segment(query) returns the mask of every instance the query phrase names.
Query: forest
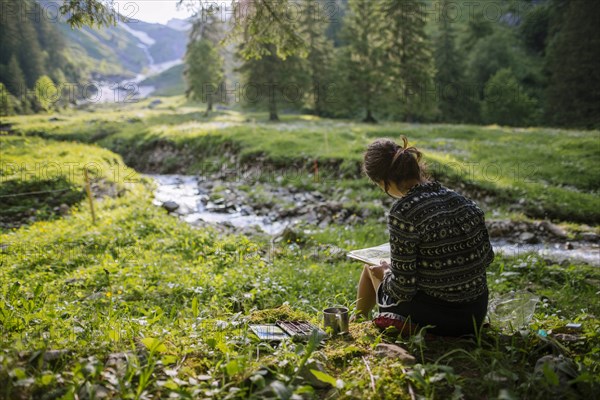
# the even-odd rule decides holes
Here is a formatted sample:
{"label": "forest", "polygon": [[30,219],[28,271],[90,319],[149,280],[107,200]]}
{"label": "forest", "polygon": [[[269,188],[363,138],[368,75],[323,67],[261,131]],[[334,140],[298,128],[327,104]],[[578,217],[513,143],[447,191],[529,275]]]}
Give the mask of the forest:
{"label": "forest", "polygon": [[[414,1],[274,1],[267,10],[222,4],[181,0],[182,5],[201,7],[195,20],[186,55],[188,97],[209,103],[244,104],[254,110],[269,110],[271,120],[277,120],[279,111],[306,112],[328,118],[349,118],[371,122],[379,120],[489,124],[516,126],[570,126],[590,129],[599,127],[597,50],[599,43],[597,28],[598,8],[594,2],[557,0],[533,1],[485,1],[476,4],[426,0]],[[73,91],[72,84],[89,78],[89,61],[81,62],[54,21],[62,19],[57,7],[28,0],[3,2],[6,16],[1,22],[0,75],[3,115],[23,114],[67,107],[85,94]],[[236,48],[226,65],[223,50],[228,44]],[[30,10],[20,20],[9,16],[23,9]],[[244,16],[244,22],[234,22],[236,13]],[[224,73],[234,69],[237,75]]]}

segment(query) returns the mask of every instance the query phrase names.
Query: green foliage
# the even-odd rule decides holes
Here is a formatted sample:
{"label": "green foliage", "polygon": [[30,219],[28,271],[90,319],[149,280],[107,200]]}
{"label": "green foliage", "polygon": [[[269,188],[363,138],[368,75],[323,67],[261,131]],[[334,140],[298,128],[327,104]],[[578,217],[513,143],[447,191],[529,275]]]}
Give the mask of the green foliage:
{"label": "green foliage", "polygon": [[311,82],[309,93],[306,97],[315,115],[322,116],[327,113],[328,102],[335,85],[331,70],[332,66],[333,50],[333,42],[327,37],[326,32],[329,25],[321,3],[311,0],[304,0],[299,3],[302,10],[300,17],[299,25],[302,29],[300,34],[305,40],[308,53],[306,67]]}
{"label": "green foliage", "polygon": [[516,72],[519,68],[517,64],[521,61],[521,57],[517,58],[515,53],[511,48],[517,44],[516,38],[512,32],[505,29],[498,29],[491,34],[477,41],[470,55],[469,66],[469,76],[475,83],[480,85],[482,94],[484,86],[499,70],[506,68],[511,68]]}
{"label": "green foliage", "polygon": [[373,114],[377,108],[383,106],[383,93],[385,80],[387,73],[384,62],[385,53],[384,44],[385,46],[384,27],[381,23],[383,12],[379,2],[359,0],[349,0],[348,9],[344,22],[344,37],[347,43],[347,51],[339,53],[345,57],[341,62],[346,65],[347,77],[344,81],[340,82],[347,90],[341,92],[341,96],[350,91],[357,104],[366,114],[364,118],[364,122],[375,122]]}
{"label": "green foliage", "polygon": [[551,8],[547,1],[547,3],[531,9],[524,16],[523,22],[519,27],[520,35],[526,47],[531,51],[537,54],[544,54],[547,44],[547,40],[549,33],[550,25]]}
{"label": "green foliage", "polygon": [[[279,121],[279,109],[282,103],[286,109],[300,108],[304,100],[304,94],[309,84],[305,69],[305,60],[293,55],[282,60],[278,55],[274,45],[270,45],[264,49],[263,55],[260,59],[253,58],[245,59],[238,70],[242,75],[243,79],[241,93],[244,98],[241,99],[246,106],[254,108],[260,107],[269,109],[269,121]],[[239,48],[240,57],[244,52],[245,44]]]}
{"label": "green foliage", "polygon": [[426,4],[423,0],[408,2],[401,0],[385,0],[381,2],[383,15],[386,20],[384,35],[384,41],[385,63],[388,74],[389,92],[392,100],[388,106],[394,110],[393,114],[401,116],[402,120],[409,122],[416,120],[430,119],[434,106],[434,99],[428,94],[434,90],[433,80],[435,72],[435,68],[431,52],[431,44],[425,30],[427,21],[425,12]]}
{"label": "green foliage", "polygon": [[212,110],[213,102],[218,101],[222,88],[223,79],[224,75],[223,70],[223,59],[219,54],[217,48],[207,39],[203,39],[189,43],[186,58],[186,68],[184,73],[187,81],[187,85],[186,96],[191,99],[207,103],[207,112]]}
{"label": "green foliage", "polygon": [[73,79],[77,77],[76,68],[68,62],[64,51],[65,43],[55,24],[47,19],[45,5],[32,0],[11,0],[3,3],[3,12],[6,16],[0,20],[0,34],[2,41],[0,48],[0,82],[4,84],[10,93],[19,99],[21,104],[13,108],[17,113],[28,113],[32,104],[36,111],[43,109],[33,96],[27,96],[28,89],[34,89],[36,82],[43,76],[50,76],[58,83],[64,83],[66,79]]}
{"label": "green foliage", "polygon": [[306,45],[298,32],[297,26],[288,18],[288,12],[293,8],[290,0],[283,0],[275,2],[267,0],[233,2],[233,9],[234,21],[233,28],[229,35],[229,41],[237,40],[243,43],[238,52],[242,59],[259,59],[265,56],[270,56],[285,59],[289,56],[296,55],[303,57],[307,55]]}
{"label": "green foliage", "polygon": [[48,76],[44,75],[39,78],[36,82],[34,86],[35,92],[35,99],[37,103],[42,110],[47,111],[55,104],[60,97],[60,93],[55,84]]}
{"label": "green foliage", "polygon": [[590,128],[598,128],[600,124],[600,72],[597,55],[592,49],[597,49],[600,45],[600,32],[597,21],[598,13],[598,3],[581,0],[566,2],[556,0],[554,14],[551,20],[551,29],[553,33],[550,38],[548,45],[546,63],[551,76],[547,91],[548,100],[547,109],[547,116],[549,120],[556,124],[564,126],[568,125]]}
{"label": "green foliage", "polygon": [[519,84],[511,69],[501,69],[486,83],[484,91],[484,98],[482,111],[482,115],[485,122],[513,126],[524,126],[529,124],[533,120],[535,108],[534,102]]}
{"label": "green foliage", "polygon": [[12,55],[6,69],[6,75],[5,80],[8,91],[12,94],[16,96],[22,96],[25,90],[26,86],[25,77],[21,69],[17,60],[16,56]]}
{"label": "green foliage", "polygon": [[5,116],[12,115],[17,107],[16,100],[8,90],[4,84],[0,81],[0,116]]}
{"label": "green foliage", "polygon": [[80,28],[84,26],[92,26],[96,25],[99,28],[105,26],[116,25],[117,21],[117,14],[112,4],[113,0],[88,0],[84,2],[77,0],[65,0],[60,9],[61,14],[68,16],[67,23],[73,27]]}
{"label": "green foliage", "polygon": [[349,2],[344,18],[343,29],[344,47],[338,49],[335,63],[336,77],[339,87],[334,98],[337,103],[332,108],[342,115],[354,117],[357,111],[366,113],[363,122],[376,122],[375,113],[381,116],[409,121],[431,118],[434,110],[434,97],[429,95],[433,89],[434,67],[429,42],[425,30],[426,24],[423,3],[419,2],[406,3],[393,0],[374,2],[358,0]]}
{"label": "green foliage", "polygon": [[[478,105],[476,101],[477,97],[469,87],[465,72],[464,53],[456,47],[456,31],[455,22],[446,16],[442,16],[442,20],[439,26],[439,31],[435,39],[434,54],[436,71],[435,80],[438,103],[439,120],[450,122],[477,122],[479,115]],[[449,0],[444,0],[440,5],[441,9],[448,10],[451,4]]]}

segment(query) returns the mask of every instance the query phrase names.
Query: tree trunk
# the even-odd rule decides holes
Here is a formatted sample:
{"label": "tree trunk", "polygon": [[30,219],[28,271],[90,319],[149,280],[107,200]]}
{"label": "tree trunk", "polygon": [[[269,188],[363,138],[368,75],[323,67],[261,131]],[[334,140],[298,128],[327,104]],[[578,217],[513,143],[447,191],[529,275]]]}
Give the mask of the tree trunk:
{"label": "tree trunk", "polygon": [[275,98],[275,97],[274,93],[271,97],[270,95],[269,104],[269,113],[270,115],[269,120],[272,121],[279,121],[279,120],[277,112],[277,106]]}
{"label": "tree trunk", "polygon": [[208,94],[207,97],[207,108],[205,114],[208,115],[209,113],[209,112],[213,111],[213,105],[212,94]]}
{"label": "tree trunk", "polygon": [[374,118],[370,109],[367,109],[367,114],[365,118],[364,117],[363,122],[368,123],[377,123],[377,120]]}

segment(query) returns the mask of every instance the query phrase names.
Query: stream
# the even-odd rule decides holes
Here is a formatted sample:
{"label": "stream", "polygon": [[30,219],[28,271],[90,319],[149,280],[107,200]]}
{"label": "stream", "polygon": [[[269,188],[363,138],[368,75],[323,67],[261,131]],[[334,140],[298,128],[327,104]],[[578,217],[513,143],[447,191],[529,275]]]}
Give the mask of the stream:
{"label": "stream", "polygon": [[[165,208],[170,212],[179,216],[183,221],[196,226],[207,224],[229,228],[233,228],[244,233],[251,234],[258,231],[274,236],[278,236],[288,227],[293,226],[299,222],[302,217],[283,217],[274,212],[270,212],[265,215],[258,215],[252,204],[245,204],[249,198],[239,198],[233,206],[219,199],[211,201],[211,193],[214,183],[208,180],[199,180],[196,176],[180,175],[144,175],[154,180],[157,186],[152,204]],[[491,237],[491,243],[496,253],[502,253],[507,256],[515,256],[527,252],[534,252],[540,256],[557,262],[568,261],[582,262],[595,266],[600,266],[600,247],[596,241],[543,241],[529,244],[521,242],[516,237],[508,236],[506,237]]]}
{"label": "stream", "polygon": [[175,175],[145,175],[155,180],[157,187],[153,203],[158,206],[164,206],[168,202],[176,202],[178,206],[173,212],[186,222],[196,226],[201,221],[216,225],[220,224],[236,228],[250,228],[257,227],[261,231],[274,236],[280,234],[293,220],[277,221],[274,217],[256,215],[251,212],[249,207],[242,205],[237,209],[230,209],[221,204],[214,203],[209,201],[210,189],[201,186],[197,176]]}

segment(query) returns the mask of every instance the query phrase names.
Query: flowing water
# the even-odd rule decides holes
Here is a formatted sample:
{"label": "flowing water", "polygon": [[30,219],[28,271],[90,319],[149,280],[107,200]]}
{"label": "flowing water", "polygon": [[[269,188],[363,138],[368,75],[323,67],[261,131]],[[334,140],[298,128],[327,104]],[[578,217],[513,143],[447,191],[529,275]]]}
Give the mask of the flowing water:
{"label": "flowing water", "polygon": [[[145,175],[155,180],[157,187],[155,193],[154,204],[160,206],[169,201],[175,201],[179,207],[174,211],[180,218],[188,223],[193,224],[203,221],[212,224],[226,224],[235,228],[242,228],[257,227],[264,232],[271,235],[278,235],[289,225],[293,225],[296,221],[290,218],[278,218],[257,215],[247,211],[243,206],[253,206],[249,204],[238,204],[235,208],[219,210],[219,205],[213,203],[209,200],[210,190],[196,176],[178,175]],[[559,262],[565,260],[581,262],[600,267],[600,250],[597,243],[585,242],[573,242],[574,249],[568,249],[565,243],[544,243],[530,244],[512,243],[511,238],[493,238],[492,243],[495,252],[510,256],[516,256],[530,252],[534,252],[543,258],[548,258]]]}
{"label": "flowing water", "polygon": [[236,228],[244,228],[256,226],[266,233],[276,235],[282,232],[288,224],[292,223],[292,220],[277,221],[270,217],[254,215],[234,209],[223,212],[211,211],[219,205],[209,202],[209,191],[200,185],[197,177],[181,175],[146,175],[154,179],[157,185],[155,195],[154,204],[159,206],[168,201],[175,201],[179,206],[175,212],[185,221],[192,224],[202,221],[214,224],[220,224],[227,223]]}

